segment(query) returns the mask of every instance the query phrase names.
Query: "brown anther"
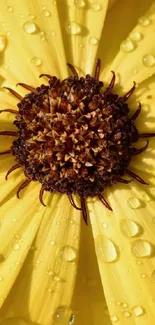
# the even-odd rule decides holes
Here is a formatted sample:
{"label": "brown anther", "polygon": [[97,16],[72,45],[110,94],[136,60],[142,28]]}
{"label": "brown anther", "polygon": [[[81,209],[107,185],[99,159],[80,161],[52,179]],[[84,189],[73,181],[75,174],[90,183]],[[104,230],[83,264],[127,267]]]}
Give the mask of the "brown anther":
{"label": "brown anther", "polygon": [[0,131],[0,135],[9,136],[18,136],[18,133],[13,131]]}
{"label": "brown anther", "polygon": [[87,213],[86,202],[86,198],[85,197],[81,197],[81,207],[83,218],[87,226],[88,224],[88,219],[87,221],[88,218]]}
{"label": "brown anther", "polygon": [[39,193],[39,199],[41,203],[45,208],[46,206],[43,201],[43,196],[45,189],[43,185],[42,186]]}
{"label": "brown anther", "polygon": [[126,168],[126,173],[142,184],[147,185],[149,185],[149,183],[145,182],[143,179],[133,172],[127,169]]}
{"label": "brown anther", "polygon": [[131,153],[132,151],[132,155],[137,155],[141,153],[147,149],[149,142],[147,139],[146,145],[141,148],[137,148],[133,147]]}
{"label": "brown anther", "polygon": [[5,177],[6,181],[8,178],[9,174],[13,172],[15,170],[22,167],[21,166],[21,165],[22,164],[18,163],[16,164],[9,169]]}
{"label": "brown anther", "polygon": [[68,66],[72,72],[74,76],[78,78],[78,74],[76,70],[72,64],[68,63],[67,64]]}
{"label": "brown anther", "polygon": [[15,91],[9,87],[4,87],[2,88],[6,89],[13,95],[20,100],[22,100],[23,97],[20,95]]}
{"label": "brown anther", "polygon": [[35,88],[24,83],[17,83],[18,84],[15,86],[19,86],[17,85],[21,86],[26,89],[32,92],[34,92],[35,91],[36,93],[36,89]]}
{"label": "brown anther", "polygon": [[113,89],[115,84],[116,76],[114,71],[111,71],[111,72],[113,75],[110,83],[106,90],[107,92],[111,92]]}
{"label": "brown anther", "polygon": [[2,152],[0,152],[0,155],[6,154],[10,154],[11,153],[11,149],[7,150]]}
{"label": "brown anther", "polygon": [[99,59],[98,58],[95,69],[94,78],[97,80],[99,80],[100,71],[101,67],[101,60]]}
{"label": "brown anther", "polygon": [[134,91],[136,87],[136,83],[134,82],[133,81],[134,84],[132,88],[125,94],[123,98],[124,102],[128,100],[130,98]]}
{"label": "brown anther", "polygon": [[73,207],[78,210],[81,210],[81,208],[77,207],[73,199],[73,198],[72,194],[67,194],[70,202]]}
{"label": "brown anther", "polygon": [[22,189],[23,189],[27,186],[28,186],[31,181],[32,180],[26,179],[28,180],[24,181],[25,182],[21,184],[18,189],[16,194],[18,199],[20,198],[19,195]]}
{"label": "brown anther", "polygon": [[112,211],[112,209],[108,202],[106,200],[101,193],[98,193],[98,197],[100,200],[105,206],[107,208],[111,211]]}
{"label": "brown anther", "polygon": [[0,113],[7,112],[14,114],[16,114],[16,115],[20,113],[16,110],[12,109],[3,109],[5,110],[0,110]]}

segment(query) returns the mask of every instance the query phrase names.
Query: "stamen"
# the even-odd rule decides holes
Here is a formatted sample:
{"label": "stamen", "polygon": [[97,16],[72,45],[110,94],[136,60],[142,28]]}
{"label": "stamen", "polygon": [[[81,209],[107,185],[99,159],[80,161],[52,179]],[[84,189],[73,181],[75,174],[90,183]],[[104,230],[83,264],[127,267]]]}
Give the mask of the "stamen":
{"label": "stamen", "polygon": [[155,133],[140,133],[142,134],[138,134],[139,139],[140,138],[144,138],[155,137]]}
{"label": "stamen", "polygon": [[41,74],[40,73],[39,78],[44,77],[46,77],[50,79],[52,78],[52,76],[48,74]]}
{"label": "stamen", "polygon": [[5,152],[0,152],[0,155],[6,154],[10,154],[11,152],[10,148],[9,150],[3,151]]}
{"label": "stamen", "polygon": [[102,60],[98,59],[96,65],[94,76],[95,79],[98,80],[99,80],[100,71],[101,67],[101,61]]}
{"label": "stamen", "polygon": [[78,207],[77,207],[72,196],[72,194],[67,194],[68,197],[71,204],[75,209],[80,210],[82,209]]}
{"label": "stamen", "polygon": [[134,121],[139,115],[141,111],[141,103],[139,103],[138,109],[137,109],[130,119],[130,120]]}
{"label": "stamen", "polygon": [[13,136],[18,136],[18,133],[13,131],[0,131],[0,135]]}
{"label": "stamen", "polygon": [[111,71],[113,75],[109,85],[106,90],[107,92],[111,92],[114,87],[116,78],[115,72],[113,71]]}
{"label": "stamen", "polygon": [[39,197],[39,199],[40,201],[43,206],[46,207],[46,206],[43,201],[43,196],[45,189],[43,185],[42,186],[40,190]]}
{"label": "stamen", "polygon": [[30,185],[28,184],[32,181],[28,179],[25,181],[24,180],[24,184],[23,182],[18,189],[16,194],[18,199],[20,198],[19,195],[22,189],[23,189],[28,185]]}
{"label": "stamen", "polygon": [[105,206],[107,208],[111,211],[112,211],[112,209],[108,202],[106,200],[101,193],[98,193],[98,197],[100,200]]}
{"label": "stamen", "polygon": [[8,87],[4,87],[2,88],[6,89],[17,98],[20,100],[22,100],[23,97],[17,93],[17,92],[12,89]]}
{"label": "stamen", "polygon": [[26,89],[31,91],[32,92],[37,90],[35,88],[24,83],[17,83],[17,87],[18,85],[21,86]]}
{"label": "stamen", "polygon": [[127,184],[133,181],[131,180],[127,180],[117,176],[115,176],[114,179],[115,180],[118,182],[125,184]]}
{"label": "stamen", "polygon": [[67,64],[67,65],[71,70],[74,76],[77,76],[75,77],[79,78],[78,74],[76,70],[73,66],[72,64],[68,63]]}
{"label": "stamen", "polygon": [[136,174],[127,169],[126,168],[126,173],[142,184],[147,185],[149,185],[149,183],[147,183],[140,177]]}
{"label": "stamen", "polygon": [[88,225],[87,218],[86,202],[86,201],[85,197],[82,197],[81,195],[81,208],[84,221],[85,221],[86,225]]}
{"label": "stamen", "polygon": [[7,175],[6,173],[5,179],[7,180],[10,173],[11,173],[15,170],[21,167],[22,167],[20,163],[18,163],[16,164],[8,170]]}
{"label": "stamen", "polygon": [[125,94],[123,98],[124,102],[126,101],[130,98],[134,91],[136,87],[136,83],[134,82],[133,81],[134,85],[131,89],[130,89],[128,93],[126,93],[126,96]]}
{"label": "stamen", "polygon": [[3,109],[5,110],[0,110],[0,113],[7,112],[15,114],[19,114],[20,113],[16,110],[12,109]]}
{"label": "stamen", "polygon": [[147,139],[146,145],[141,148],[139,148],[139,149],[134,147],[133,149],[132,147],[132,155],[137,155],[141,153],[147,149],[149,142]]}

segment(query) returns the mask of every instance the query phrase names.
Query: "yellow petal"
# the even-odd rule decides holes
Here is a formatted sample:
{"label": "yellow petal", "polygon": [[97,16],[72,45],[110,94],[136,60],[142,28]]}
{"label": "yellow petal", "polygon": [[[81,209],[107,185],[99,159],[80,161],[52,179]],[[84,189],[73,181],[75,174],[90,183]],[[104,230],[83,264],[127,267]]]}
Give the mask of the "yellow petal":
{"label": "yellow petal", "polygon": [[[111,316],[111,320],[119,320],[119,324],[125,325],[130,323],[136,325],[141,324],[143,325],[148,324],[153,325],[155,316],[153,299],[155,287],[153,273],[155,265],[155,248],[154,229],[155,225],[153,221],[155,205],[154,201],[146,202],[140,198],[141,193],[139,187],[136,183],[134,186],[126,186],[126,190],[121,186],[117,186],[117,189],[109,191],[109,198],[113,211],[109,217],[105,209],[100,202],[95,202],[93,206],[91,205],[92,212],[90,214],[91,222],[93,223],[92,228],[97,257],[101,276],[106,298]],[[107,229],[102,229],[103,222],[107,222]]]}
{"label": "yellow petal", "polygon": [[[50,325],[55,323],[57,319],[61,321],[61,324],[67,324],[72,313],[70,308],[70,304],[73,292],[78,260],[79,232],[80,222],[80,215],[76,210],[71,207],[67,197],[55,194],[49,201],[48,206],[43,212],[35,211],[35,206],[33,206],[33,214],[37,220],[42,214],[44,216],[37,235],[33,243],[33,247],[28,254],[22,269],[13,287],[0,312],[0,318],[15,318],[20,317],[36,323]],[[4,282],[6,287],[8,282]],[[40,204],[37,204],[39,210]],[[8,266],[7,261],[5,266]],[[3,296],[3,291],[0,292]],[[24,211],[25,219],[26,215]]]}

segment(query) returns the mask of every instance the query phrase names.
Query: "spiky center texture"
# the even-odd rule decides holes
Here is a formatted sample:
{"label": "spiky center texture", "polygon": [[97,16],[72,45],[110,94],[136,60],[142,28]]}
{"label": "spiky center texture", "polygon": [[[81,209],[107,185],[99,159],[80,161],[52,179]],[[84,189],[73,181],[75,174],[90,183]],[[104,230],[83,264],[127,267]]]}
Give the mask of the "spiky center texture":
{"label": "spiky center texture", "polygon": [[12,153],[23,168],[27,178],[34,181],[38,181],[43,185],[44,189],[51,192],[56,191],[69,194],[74,192],[83,197],[94,196],[101,192],[108,186],[115,184],[120,176],[124,175],[132,156],[132,143],[138,141],[138,132],[132,119],[128,117],[129,108],[124,98],[112,93],[110,87],[103,91],[103,83],[89,75],[79,78],[76,74],[62,81],[54,77],[50,77],[48,86],[42,85],[24,97],[18,105],[19,112],[14,123],[19,130],[17,140],[14,141],[12,147]]}

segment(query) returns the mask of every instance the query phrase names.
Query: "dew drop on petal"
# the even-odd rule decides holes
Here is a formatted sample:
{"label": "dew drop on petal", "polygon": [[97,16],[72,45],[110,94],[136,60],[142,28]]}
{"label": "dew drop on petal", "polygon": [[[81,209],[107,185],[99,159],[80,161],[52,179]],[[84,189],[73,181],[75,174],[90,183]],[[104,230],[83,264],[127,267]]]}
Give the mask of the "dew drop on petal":
{"label": "dew drop on petal", "polygon": [[121,314],[123,314],[123,316],[127,318],[131,316],[131,313],[127,311],[125,311]]}
{"label": "dew drop on petal", "polygon": [[140,32],[136,31],[134,32],[132,32],[129,36],[132,41],[139,42],[142,38],[142,34]]}
{"label": "dew drop on petal", "polygon": [[4,280],[4,279],[1,275],[0,278],[0,282]]}
{"label": "dew drop on petal", "polygon": [[53,274],[52,279],[56,282],[60,282],[61,280],[61,279],[57,274]]}
{"label": "dew drop on petal", "polygon": [[19,250],[20,249],[20,245],[17,243],[16,242],[13,246],[13,250]]}
{"label": "dew drop on petal", "polygon": [[[68,322],[69,324],[70,318],[71,313],[72,315],[72,311],[69,307],[65,306],[59,306],[56,310],[53,316],[53,319],[56,324],[61,324],[66,322],[66,323]],[[73,324],[72,322],[71,324]]]}
{"label": "dew drop on petal", "polygon": [[37,325],[37,323],[34,323],[30,321],[25,320],[22,318],[7,318],[0,322],[0,325]]}
{"label": "dew drop on petal", "polygon": [[109,262],[114,262],[117,258],[118,256],[116,248],[114,244],[111,240],[106,237],[102,235],[100,235],[96,237],[95,241],[96,253],[100,262],[111,263]]}
{"label": "dew drop on petal", "polygon": [[3,52],[5,50],[7,43],[6,37],[2,35],[0,35],[0,52]]}
{"label": "dew drop on petal", "polygon": [[123,219],[120,223],[120,228],[123,234],[128,237],[133,237],[137,235],[139,233],[140,229],[137,223],[129,219]]}
{"label": "dew drop on petal", "polygon": [[78,24],[74,21],[73,21],[68,24],[66,29],[68,33],[72,35],[76,35],[80,33],[81,32],[81,28],[79,24]]}
{"label": "dew drop on petal", "polygon": [[127,53],[133,51],[135,48],[135,44],[130,40],[126,40],[122,42],[120,46],[120,48],[122,51]]}
{"label": "dew drop on petal", "polygon": [[138,23],[143,26],[145,27],[149,26],[151,22],[147,17],[143,16],[139,18]]}
{"label": "dew drop on petal", "polygon": [[155,65],[155,57],[154,56],[150,54],[145,54],[147,55],[144,55],[142,60],[144,65],[147,67],[151,67]]}
{"label": "dew drop on petal", "polygon": [[106,223],[102,223],[102,227],[105,229],[109,228],[108,227],[108,224]]}
{"label": "dew drop on petal", "polygon": [[134,255],[134,256],[139,257],[150,257],[152,255],[153,251],[153,245],[149,242],[145,240],[139,239],[137,240],[136,240],[131,244],[131,248],[132,252]]}
{"label": "dew drop on petal", "polygon": [[98,39],[94,37],[90,37],[89,42],[90,44],[95,46],[96,45],[98,44]]}
{"label": "dew drop on petal", "polygon": [[30,21],[26,21],[23,26],[23,27],[25,31],[26,32],[30,34],[32,34],[38,31],[36,30],[38,29],[36,24],[34,22]]}
{"label": "dew drop on petal", "polygon": [[7,12],[12,13],[14,10],[12,6],[7,6]]}
{"label": "dew drop on petal", "polygon": [[95,11],[100,11],[101,9],[101,5],[100,4],[96,2],[97,3],[93,3],[92,5],[92,9]]}
{"label": "dew drop on petal", "polygon": [[144,315],[145,311],[143,307],[139,306],[134,306],[132,309],[135,316],[138,317]]}
{"label": "dew drop on petal", "polygon": [[83,0],[74,0],[74,3],[76,7],[80,9],[80,8],[84,8],[85,6],[85,1]]}
{"label": "dew drop on petal", "polygon": [[31,14],[29,14],[29,18],[32,20],[35,19],[35,16]]}
{"label": "dew drop on petal", "polygon": [[141,207],[141,202],[138,198],[134,197],[130,197],[127,202],[128,206],[132,209],[137,209]]}
{"label": "dew drop on petal", "polygon": [[70,246],[66,246],[68,245],[64,246],[59,250],[59,255],[63,260],[67,262],[71,262],[75,261],[77,257],[77,253],[76,249]]}
{"label": "dew drop on petal", "polygon": [[51,14],[48,10],[44,9],[42,12],[42,15],[46,17],[50,17],[51,15]]}
{"label": "dew drop on petal", "polygon": [[128,306],[128,304],[123,302],[121,305],[122,308],[127,308]]}
{"label": "dew drop on petal", "polygon": [[141,273],[141,276],[143,279],[147,277],[145,273]]}
{"label": "dew drop on petal", "polygon": [[154,282],[155,280],[155,271],[154,269],[151,275],[151,276]]}
{"label": "dew drop on petal", "polygon": [[53,239],[52,241],[51,239],[50,244],[52,246],[56,245],[56,243]]}
{"label": "dew drop on petal", "polygon": [[148,202],[152,200],[151,196],[147,193],[143,193],[142,196],[142,200],[146,202]]}
{"label": "dew drop on petal", "polygon": [[112,315],[111,317],[111,321],[115,323],[116,322],[120,319],[115,315]]}
{"label": "dew drop on petal", "polygon": [[41,66],[42,62],[40,58],[36,57],[34,57],[31,59],[31,63],[35,66]]}

